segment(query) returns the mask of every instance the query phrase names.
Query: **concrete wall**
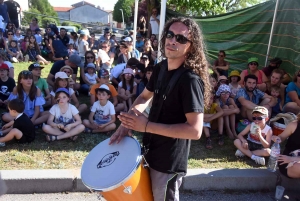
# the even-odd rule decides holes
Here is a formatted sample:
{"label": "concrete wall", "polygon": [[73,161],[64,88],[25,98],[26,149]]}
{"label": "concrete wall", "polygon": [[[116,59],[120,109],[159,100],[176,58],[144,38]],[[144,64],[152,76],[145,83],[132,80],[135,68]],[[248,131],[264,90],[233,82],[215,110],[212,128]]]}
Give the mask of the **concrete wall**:
{"label": "concrete wall", "polygon": [[69,15],[70,17],[70,13],[68,12],[57,12],[60,23],[62,23],[62,22],[70,20]]}
{"label": "concrete wall", "polygon": [[106,12],[95,7],[88,5],[84,5],[73,9],[69,11],[70,13],[70,20],[72,21],[76,21],[85,23],[90,22],[100,22],[104,24],[110,23],[109,22],[109,13]]}

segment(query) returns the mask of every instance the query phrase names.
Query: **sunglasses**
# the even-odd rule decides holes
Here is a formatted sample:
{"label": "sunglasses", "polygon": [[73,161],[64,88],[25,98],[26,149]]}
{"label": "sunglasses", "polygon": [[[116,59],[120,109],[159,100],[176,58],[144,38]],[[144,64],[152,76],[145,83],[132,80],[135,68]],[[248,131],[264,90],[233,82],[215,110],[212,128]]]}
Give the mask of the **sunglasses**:
{"label": "sunglasses", "polygon": [[255,66],[259,65],[255,62],[248,63],[251,65],[257,65]]}
{"label": "sunglasses", "polygon": [[222,92],[221,95],[227,95],[231,93],[227,91],[228,92]]}
{"label": "sunglasses", "polygon": [[90,59],[94,59],[94,57],[90,57],[88,56],[85,58]]}
{"label": "sunglasses", "polygon": [[66,74],[70,74],[72,72],[68,71],[62,71],[66,73]]}
{"label": "sunglasses", "polygon": [[12,34],[6,34],[9,35],[14,35]]}
{"label": "sunglasses", "polygon": [[31,75],[33,73],[31,71],[25,70],[23,71],[21,71],[20,74],[25,75]]}
{"label": "sunglasses", "polygon": [[256,121],[254,120],[256,120],[260,121],[266,118],[262,117],[252,117],[252,120]]}
{"label": "sunglasses", "polygon": [[193,42],[191,41],[184,36],[180,34],[175,35],[174,32],[170,31],[168,31],[166,37],[166,38],[171,39],[175,37],[176,41],[177,42],[181,44],[186,44],[188,42]]}

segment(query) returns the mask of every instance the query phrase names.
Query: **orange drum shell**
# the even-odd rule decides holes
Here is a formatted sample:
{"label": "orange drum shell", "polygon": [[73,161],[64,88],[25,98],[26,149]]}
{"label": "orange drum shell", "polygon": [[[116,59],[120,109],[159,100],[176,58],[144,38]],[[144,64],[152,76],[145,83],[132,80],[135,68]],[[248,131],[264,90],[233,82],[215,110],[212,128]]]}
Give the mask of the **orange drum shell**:
{"label": "orange drum shell", "polygon": [[[139,166],[136,171],[131,178],[122,185],[117,188],[110,191],[102,192],[101,193],[106,200],[109,201],[153,201],[154,199],[152,193],[151,183],[149,170],[148,168],[144,168],[141,163]],[[124,186],[126,187],[131,186],[132,188],[131,187],[132,194],[130,194],[124,193]]]}
{"label": "orange drum shell", "polygon": [[272,127],[273,135],[277,136],[281,134],[285,129],[286,128],[283,128],[279,127],[275,124],[274,123]]}

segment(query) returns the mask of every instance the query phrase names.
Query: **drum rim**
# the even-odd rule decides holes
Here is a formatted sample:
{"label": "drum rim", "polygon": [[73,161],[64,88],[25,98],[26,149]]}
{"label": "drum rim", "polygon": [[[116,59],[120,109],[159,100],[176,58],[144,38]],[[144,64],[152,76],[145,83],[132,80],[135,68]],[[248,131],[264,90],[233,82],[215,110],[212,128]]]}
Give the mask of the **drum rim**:
{"label": "drum rim", "polygon": [[[135,173],[140,166],[142,161],[143,157],[141,153],[141,149],[140,150],[139,154],[140,154],[137,158],[137,163],[136,163],[134,168],[132,169],[130,174],[117,184],[111,186],[111,187],[99,189],[100,188],[94,188],[86,184],[82,178],[81,176],[81,179],[83,184],[90,189],[96,191],[100,192],[104,192],[111,191],[121,186],[129,180]],[[141,148],[141,147],[140,143],[134,138],[129,136],[124,136],[133,139],[140,148]],[[83,163],[84,165],[86,158]],[[95,147],[91,150],[92,151]],[[81,170],[82,172],[82,167]]]}

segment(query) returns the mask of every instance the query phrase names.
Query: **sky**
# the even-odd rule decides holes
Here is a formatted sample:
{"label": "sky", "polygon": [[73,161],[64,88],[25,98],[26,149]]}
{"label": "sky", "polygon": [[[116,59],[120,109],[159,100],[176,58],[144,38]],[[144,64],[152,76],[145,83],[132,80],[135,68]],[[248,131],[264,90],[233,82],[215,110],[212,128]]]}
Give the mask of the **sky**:
{"label": "sky", "polygon": [[[100,5],[101,9],[104,7],[104,10],[113,10],[114,6],[117,1],[118,0],[85,0],[88,2],[93,4],[97,6]],[[52,6],[57,7],[69,7],[73,4],[80,2],[80,0],[48,0],[48,1]]]}

